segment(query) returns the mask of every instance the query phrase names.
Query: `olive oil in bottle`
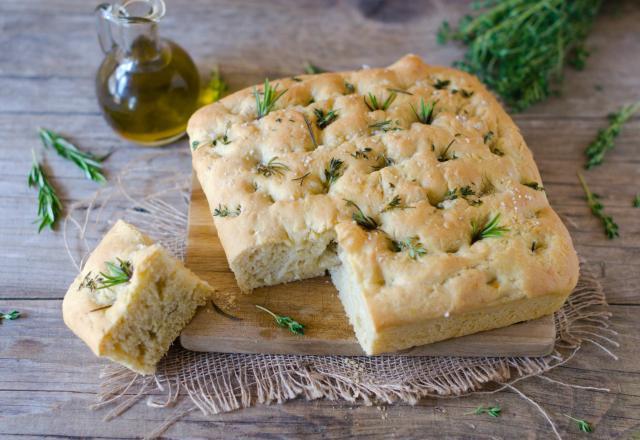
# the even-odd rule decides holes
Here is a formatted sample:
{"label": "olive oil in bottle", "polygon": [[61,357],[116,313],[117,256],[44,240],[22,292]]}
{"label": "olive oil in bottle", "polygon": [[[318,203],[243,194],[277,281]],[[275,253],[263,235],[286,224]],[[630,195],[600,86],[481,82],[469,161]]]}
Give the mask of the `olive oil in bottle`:
{"label": "olive oil in bottle", "polygon": [[159,38],[157,34],[157,24],[164,14],[165,6],[163,0],[119,0],[112,4],[103,4],[97,7],[99,41],[106,56],[99,69],[96,78],[96,90],[99,103],[106,120],[119,135],[136,143],[148,146],[158,146],[172,142],[184,134],[188,119],[198,106],[200,88],[198,71],[191,58],[180,46],[169,40]]}

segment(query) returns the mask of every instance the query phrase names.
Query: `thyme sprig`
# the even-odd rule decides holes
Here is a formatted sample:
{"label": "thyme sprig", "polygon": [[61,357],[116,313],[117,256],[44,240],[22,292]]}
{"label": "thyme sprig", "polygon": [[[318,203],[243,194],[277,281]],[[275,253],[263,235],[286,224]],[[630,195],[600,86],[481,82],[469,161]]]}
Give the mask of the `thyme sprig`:
{"label": "thyme sprig", "polygon": [[578,419],[566,414],[562,414],[571,420],[575,421],[577,425],[579,430],[583,432],[588,433],[592,432],[593,430],[592,426],[585,420],[581,419]]}
{"label": "thyme sprig", "polygon": [[386,111],[394,100],[398,97],[396,92],[391,92],[387,98],[383,101],[378,99],[374,94],[368,92],[368,102],[366,97],[364,97],[364,101],[370,111],[382,110]]}
{"label": "thyme sprig", "polygon": [[332,184],[336,181],[342,176],[343,172],[344,163],[341,159],[331,158],[328,165],[324,171],[324,180],[323,184],[326,190],[328,191]]}
{"label": "thyme sprig", "polygon": [[402,197],[400,195],[396,195],[388,202],[382,210],[381,212],[385,212],[396,209],[408,209],[413,208],[415,207],[407,205],[402,201]]}
{"label": "thyme sprig", "polygon": [[79,287],[82,288],[89,288],[93,293],[97,290],[105,289],[129,282],[133,275],[133,266],[131,261],[118,258],[116,258],[116,263],[110,261],[106,261],[105,264],[107,268],[107,272],[101,272],[97,275],[92,277],[90,272],[88,272]]}
{"label": "thyme sprig", "polygon": [[222,217],[222,218],[227,217],[238,217],[241,213],[241,205],[238,204],[235,209],[231,209],[226,205],[219,204],[213,211],[213,216]]}
{"label": "thyme sprig", "polygon": [[596,139],[589,145],[585,151],[587,158],[586,169],[590,169],[603,163],[605,154],[615,146],[614,141],[619,134],[622,127],[628,119],[632,117],[634,113],[640,109],[640,100],[634,104],[621,107],[619,110],[609,115],[610,124],[607,128],[599,130]]}
{"label": "thyme sprig", "polygon": [[366,230],[373,230],[377,229],[379,225],[377,221],[372,217],[366,215],[356,203],[350,200],[343,199],[347,205],[356,208],[352,215],[352,219],[361,227]]}
{"label": "thyme sprig", "polygon": [[482,414],[487,414],[492,417],[499,417],[501,413],[501,408],[499,405],[495,405],[490,407],[479,406],[473,411],[464,414],[468,415],[473,414],[479,415]]}
{"label": "thyme sprig", "polygon": [[395,252],[401,252],[406,251],[411,259],[415,260],[420,257],[426,254],[427,252],[426,250],[420,242],[418,237],[414,236],[406,239],[397,241],[395,240],[391,240],[391,250]]}
{"label": "thyme sprig", "polygon": [[430,125],[433,122],[435,105],[437,101],[425,103],[424,98],[421,97],[419,109],[418,112],[411,104],[411,108],[416,116],[419,122],[426,125]]}
{"label": "thyme sprig", "polygon": [[21,314],[22,313],[16,310],[11,310],[13,311],[6,312],[0,311],[0,320],[15,320],[19,318],[20,318]]}
{"label": "thyme sprig", "polygon": [[256,172],[263,175],[265,177],[270,177],[276,175],[284,175],[285,172],[291,169],[284,163],[278,161],[278,156],[274,156],[265,164],[261,163],[256,166]]}
{"label": "thyme sprig", "polygon": [[504,233],[509,231],[508,228],[499,225],[500,215],[498,212],[493,218],[479,222],[475,220],[471,220],[471,244],[472,244],[483,239],[501,237]]}
{"label": "thyme sprig", "polygon": [[267,313],[273,317],[278,326],[288,329],[291,333],[298,335],[304,335],[304,325],[298,322],[287,316],[279,315],[264,307],[256,304],[256,308],[263,311]]}
{"label": "thyme sprig", "polygon": [[316,116],[316,124],[320,129],[324,129],[338,118],[338,112],[334,110],[330,110],[325,113],[323,109],[315,108],[314,113]]}
{"label": "thyme sprig", "polygon": [[39,135],[45,148],[54,150],[62,157],[71,161],[83,171],[86,178],[102,184],[107,180],[102,171],[102,161],[107,157],[98,157],[90,153],[79,150],[78,147],[56,133],[48,129],[40,128]]}
{"label": "thyme sprig", "polygon": [[42,167],[36,158],[35,152],[32,151],[33,161],[31,169],[28,178],[28,186],[38,188],[38,209],[37,213],[40,224],[38,230],[39,233],[46,227],[53,228],[61,213],[62,209],[62,205],[54,187],[50,184]]}
{"label": "thyme sprig", "polygon": [[614,221],[612,217],[605,214],[604,207],[600,201],[600,197],[598,194],[592,193],[588,186],[586,181],[580,172],[577,174],[585,194],[587,202],[594,216],[598,217],[602,222],[604,227],[605,233],[609,239],[612,239],[619,236],[618,226]]}
{"label": "thyme sprig", "polygon": [[464,70],[477,74],[481,80],[500,95],[513,110],[520,111],[550,96],[554,92],[552,84],[560,82],[565,61],[577,68],[582,66],[588,53],[584,48],[584,42],[601,5],[602,0],[505,0],[477,2],[481,10],[475,17],[465,16],[460,20],[456,29],[452,29],[448,22],[444,22],[438,32],[438,42],[443,43],[449,40],[458,40],[468,47],[464,59],[456,64]]}
{"label": "thyme sprig", "polygon": [[277,91],[278,84],[274,87],[271,86],[268,79],[265,79],[264,84],[263,91],[260,93],[256,87],[253,88],[253,92],[256,101],[257,115],[257,120],[267,115],[273,108],[280,97],[286,93],[287,89],[280,92]]}

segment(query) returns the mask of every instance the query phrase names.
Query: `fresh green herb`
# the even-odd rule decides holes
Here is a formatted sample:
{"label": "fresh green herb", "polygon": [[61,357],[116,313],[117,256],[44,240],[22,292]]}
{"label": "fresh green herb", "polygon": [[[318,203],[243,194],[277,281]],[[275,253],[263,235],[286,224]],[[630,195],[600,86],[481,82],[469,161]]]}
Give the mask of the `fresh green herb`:
{"label": "fresh green herb", "polygon": [[377,158],[377,163],[371,166],[371,167],[374,171],[378,171],[382,169],[392,165],[395,163],[393,159],[389,157],[384,154],[380,154]]}
{"label": "fresh green herb", "polygon": [[537,191],[544,191],[544,187],[542,187],[539,183],[535,182],[524,182],[523,185],[531,188]]}
{"label": "fresh green herb", "polygon": [[213,69],[208,83],[201,92],[200,101],[202,105],[210,104],[222,98],[228,90],[228,85],[222,78],[218,69],[218,68]]}
{"label": "fresh green herb", "polygon": [[16,310],[13,310],[8,312],[4,312],[0,311],[0,320],[15,320],[19,318],[20,318],[21,314],[22,313]]}
{"label": "fresh green herb", "polygon": [[482,204],[482,200],[478,199],[473,199],[469,197],[476,195],[475,191],[468,185],[458,188],[454,188],[447,191],[444,196],[443,201],[437,204],[437,208],[442,209],[444,208],[444,201],[455,200],[460,197],[467,201],[468,204],[472,206],[477,206]]}
{"label": "fresh green herb", "polygon": [[438,90],[446,89],[450,84],[450,80],[446,80],[436,79],[436,81],[433,85],[434,88]]}
{"label": "fresh green herb", "polygon": [[391,240],[391,250],[395,252],[399,252],[406,251],[411,259],[415,260],[420,257],[426,254],[427,252],[419,241],[418,237],[411,237],[406,239],[398,241],[394,240]]}
{"label": "fresh green herb", "polygon": [[366,230],[373,230],[377,229],[379,225],[375,219],[365,214],[364,213],[357,204],[352,201],[346,199],[342,199],[347,203],[347,205],[355,208],[352,218],[358,225]]}
{"label": "fresh green herb", "polygon": [[281,92],[277,93],[277,85],[274,87],[271,86],[268,79],[265,79],[264,84],[263,91],[259,92],[255,86],[253,92],[256,101],[257,113],[257,118],[259,119],[263,117],[269,113],[273,108],[278,99],[288,90],[286,89]]}
{"label": "fresh green herb", "polygon": [[546,98],[553,92],[552,84],[561,80],[564,61],[569,60],[571,65],[579,65],[587,53],[584,47],[584,42],[601,5],[602,0],[513,0],[495,1],[491,0],[475,3],[483,9],[476,17],[466,16],[460,20],[457,30],[452,29],[446,21],[438,32],[438,42],[443,43],[449,40],[457,40],[469,46],[463,60],[455,64],[464,70],[477,74],[483,82],[493,89],[516,111],[520,111]]}
{"label": "fresh green herb", "polygon": [[355,92],[355,87],[352,83],[345,81],[345,87],[348,93],[350,94]]}
{"label": "fresh green herb", "polygon": [[403,203],[400,195],[396,195],[387,204],[381,212],[386,212],[395,209],[405,209],[414,208],[411,206],[409,206]]}
{"label": "fresh green herb", "polygon": [[326,113],[321,109],[315,108],[314,112],[316,116],[316,125],[321,129],[325,128],[337,119],[338,115],[337,111],[330,110]]}
{"label": "fresh green herb", "polygon": [[106,261],[107,272],[100,272],[96,277],[91,277],[91,272],[87,273],[79,288],[88,288],[93,291],[109,288],[129,282],[133,275],[133,269],[132,262],[130,261],[117,258],[117,262]]}
{"label": "fresh green herb", "polygon": [[304,179],[308,177],[308,176],[312,173],[308,172],[307,173],[299,177],[293,178],[292,181],[299,181],[300,186],[304,185],[303,184]]}
{"label": "fresh green herb", "polygon": [[391,92],[403,94],[408,95],[413,95],[413,93],[409,92],[406,90],[398,88],[387,88],[387,90]]}
{"label": "fresh green herb", "polygon": [[389,120],[383,120],[369,125],[369,128],[373,128],[375,130],[380,130],[384,132],[394,131],[398,131],[402,129],[401,127],[397,126],[397,120],[396,122],[396,126],[393,126],[394,122],[395,121]]}
{"label": "fresh green herb", "polygon": [[267,313],[272,316],[277,324],[281,327],[286,328],[292,333],[299,335],[304,335],[304,325],[299,323],[288,316],[284,316],[278,315],[266,308],[258,305],[256,305],[256,309],[257,308]]}
{"label": "fresh green herb", "polygon": [[316,74],[328,72],[328,71],[309,62],[304,63],[304,69],[305,73],[310,74]]}
{"label": "fresh green herb", "polygon": [[351,156],[357,159],[362,159],[360,158],[369,159],[368,154],[373,150],[369,147],[364,147],[366,148],[356,150],[354,153],[351,153]]}
{"label": "fresh green herb", "polygon": [[530,248],[532,252],[535,252],[537,248],[537,242],[534,240],[532,243],[531,247]]}
{"label": "fresh green herb", "polygon": [[265,164],[259,163],[256,168],[256,171],[266,177],[270,177],[274,175],[284,175],[284,172],[291,170],[286,164],[277,161],[278,157],[274,156]]}
{"label": "fresh green herb", "polygon": [[241,211],[241,206],[237,205],[235,210],[230,209],[227,205],[218,204],[218,207],[214,209],[213,214],[213,216],[224,217],[236,217],[240,215]]}
{"label": "fresh green herb", "polygon": [[499,225],[500,214],[496,214],[493,218],[484,221],[480,223],[474,220],[471,221],[471,244],[486,238],[497,237],[501,237],[504,233],[509,231],[509,229]]}
{"label": "fresh green herb", "polygon": [[433,121],[434,115],[434,110],[436,102],[437,101],[425,103],[424,98],[421,97],[420,106],[418,112],[411,104],[411,107],[419,122],[426,125],[430,125]]}
{"label": "fresh green herb", "polygon": [[191,151],[195,151],[199,148],[207,145],[213,147],[217,146],[219,143],[223,145],[227,145],[231,143],[228,137],[228,127],[225,131],[224,134],[210,140],[206,142],[194,141],[191,144]]}
{"label": "fresh green herb", "polygon": [[640,193],[638,193],[635,197],[633,201],[633,207],[638,208],[640,208]]}
{"label": "fresh green herb", "polygon": [[475,193],[473,189],[468,185],[467,185],[460,188],[459,191],[462,197],[466,197],[470,196],[475,195]]}
{"label": "fresh green herb", "polygon": [[381,110],[386,111],[394,100],[396,99],[398,93],[391,92],[385,101],[380,100],[380,102],[377,97],[371,93],[368,93],[369,100],[367,102],[367,97],[363,98],[365,103],[371,112],[372,111]]}
{"label": "fresh green herb", "polygon": [[590,169],[602,163],[606,152],[613,149],[615,145],[614,143],[615,139],[619,134],[623,125],[640,107],[640,100],[634,104],[621,107],[618,111],[609,115],[610,125],[605,129],[600,129],[596,138],[586,149],[585,153],[588,159],[585,168]]}
{"label": "fresh green herb", "polygon": [[499,417],[501,413],[501,407],[497,405],[490,407],[478,406],[474,411],[466,413],[464,413],[468,415],[471,414],[477,414],[475,415],[485,414],[485,413],[492,417]]}
{"label": "fresh green herb", "polygon": [[439,155],[437,159],[440,162],[445,162],[451,160],[457,159],[457,157],[455,154],[455,152],[451,154],[451,156],[448,155],[449,150],[455,141],[455,138],[451,140],[451,141]]}
{"label": "fresh green herb", "polygon": [[86,178],[101,183],[106,182],[106,178],[102,173],[102,161],[107,157],[98,157],[88,152],[81,151],[73,144],[56,133],[46,129],[40,128],[39,135],[46,149],[53,149],[62,157],[75,163],[84,173]]}
{"label": "fresh green herb", "polygon": [[304,121],[307,128],[314,147],[314,148],[318,148],[318,144],[314,133],[313,128],[310,122],[306,116],[303,116]]}
{"label": "fresh green herb", "polygon": [[575,418],[570,416],[566,414],[564,414],[564,416],[576,422],[577,425],[580,431],[587,433],[589,433],[593,431],[593,429],[589,423],[587,421],[580,419]]}
{"label": "fresh green herb", "polygon": [[587,202],[594,216],[600,218],[603,224],[605,232],[608,238],[612,239],[619,236],[618,225],[616,224],[611,216],[607,216],[604,212],[604,207],[600,201],[600,195],[591,192],[584,178],[581,173],[578,173],[578,177],[586,196]]}
{"label": "fresh green herb", "polygon": [[331,186],[338,178],[342,176],[344,163],[341,159],[331,158],[327,167],[324,171],[324,188],[328,191]]}
{"label": "fresh green herb", "polygon": [[45,174],[43,169],[36,159],[35,152],[32,151],[33,161],[31,170],[28,177],[28,186],[38,188],[38,209],[37,213],[40,223],[38,230],[39,233],[46,227],[53,228],[60,215],[62,210],[62,206],[54,188],[49,182]]}

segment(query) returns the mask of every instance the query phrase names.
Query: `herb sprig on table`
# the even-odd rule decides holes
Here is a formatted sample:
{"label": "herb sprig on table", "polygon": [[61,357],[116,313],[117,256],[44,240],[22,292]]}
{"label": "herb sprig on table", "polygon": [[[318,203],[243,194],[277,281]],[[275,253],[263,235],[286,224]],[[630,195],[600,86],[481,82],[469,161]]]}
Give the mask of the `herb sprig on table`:
{"label": "herb sprig on table", "polygon": [[46,227],[53,228],[61,213],[62,209],[62,205],[58,196],[54,188],[48,180],[46,175],[42,167],[38,161],[34,152],[32,150],[33,160],[32,167],[28,177],[28,186],[38,188],[38,220],[40,223],[38,230],[39,233]]}
{"label": "herb sprig on table", "polygon": [[286,328],[292,333],[299,335],[304,335],[304,325],[298,322],[287,316],[279,315],[266,308],[256,304],[256,308],[265,312],[272,316],[277,324],[281,327]]}
{"label": "herb sprig on table", "polygon": [[604,227],[605,233],[609,239],[619,237],[618,226],[614,221],[612,217],[605,214],[604,207],[600,201],[600,197],[598,194],[592,193],[588,186],[586,181],[580,172],[578,176],[586,197],[587,201],[592,213],[602,221]]}
{"label": "herb sprig on table", "polygon": [[619,110],[609,115],[610,124],[607,128],[599,130],[598,134],[595,140],[589,145],[585,151],[587,158],[586,169],[590,169],[601,164],[602,164],[605,155],[608,151],[613,149],[615,145],[614,143],[615,139],[619,134],[624,123],[636,113],[640,108],[640,101],[633,104],[621,107]]}
{"label": "herb sprig on table", "polygon": [[520,111],[546,98],[554,92],[553,86],[561,80],[563,66],[566,62],[578,69],[583,68],[588,52],[583,45],[601,5],[602,0],[486,0],[473,3],[481,11],[475,16],[464,16],[454,30],[447,21],[443,23],[438,32],[438,42],[444,43],[450,40],[460,41],[468,47],[463,60],[456,63],[458,67],[479,76],[481,80],[498,93],[513,110]]}
{"label": "herb sprig on table", "polygon": [[564,416],[574,421],[577,425],[579,430],[586,433],[589,433],[593,431],[593,429],[589,423],[586,420],[580,419],[575,418],[566,414],[564,414]]}
{"label": "herb sprig on table", "polygon": [[472,414],[480,415],[481,414],[487,414],[492,417],[499,417],[501,413],[501,408],[498,404],[490,407],[479,406],[473,411],[465,414],[469,415]]}
{"label": "herb sprig on table", "polygon": [[48,129],[40,128],[39,135],[45,148],[54,150],[62,157],[73,162],[77,166],[84,172],[86,178],[94,181],[100,183],[106,182],[106,178],[102,172],[102,163],[106,157],[98,157],[88,152],[82,151],[76,146],[58,134]]}
{"label": "herb sprig on table", "polygon": [[6,312],[0,311],[0,320],[15,320],[19,318],[20,318],[21,314],[22,313],[16,310],[11,310],[13,311]]}

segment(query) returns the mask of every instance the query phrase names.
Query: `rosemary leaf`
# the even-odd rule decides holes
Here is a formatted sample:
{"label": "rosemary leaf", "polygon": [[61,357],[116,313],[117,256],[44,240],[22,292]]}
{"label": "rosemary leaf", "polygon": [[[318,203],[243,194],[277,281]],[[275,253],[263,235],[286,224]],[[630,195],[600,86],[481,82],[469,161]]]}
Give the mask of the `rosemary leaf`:
{"label": "rosemary leaf", "polygon": [[[386,111],[394,100],[398,97],[396,92],[391,92],[387,98],[387,99],[383,101],[378,99],[376,96],[371,93],[364,97],[364,101],[370,111],[382,110]],[[368,96],[368,101],[366,100]]]}
{"label": "rosemary leaf", "polygon": [[352,218],[358,225],[364,229],[369,230],[373,230],[377,229],[379,225],[375,219],[369,216],[365,215],[358,205],[352,201],[344,199],[348,206],[351,206],[355,208]]}
{"label": "rosemary leaf", "polygon": [[265,164],[261,163],[257,165],[256,170],[259,174],[261,174],[265,177],[270,177],[276,175],[284,175],[284,172],[291,170],[286,164],[277,161],[278,157],[274,156]]}
{"label": "rosemary leaf", "polygon": [[480,223],[474,220],[471,221],[471,244],[472,244],[483,239],[501,237],[504,233],[509,231],[509,229],[499,225],[500,214],[496,214],[493,218],[484,221]]}
{"label": "rosemary leaf", "polygon": [[433,122],[435,105],[437,101],[425,103],[424,98],[421,97],[420,106],[418,112],[411,104],[411,108],[416,116],[419,122],[426,125],[430,125]]}
{"label": "rosemary leaf", "polygon": [[281,92],[277,93],[277,85],[274,87],[271,86],[268,79],[265,79],[264,84],[263,91],[259,92],[255,86],[253,92],[256,101],[257,117],[259,119],[265,116],[271,111],[278,100],[287,90],[287,88]]}
{"label": "rosemary leaf", "polygon": [[585,193],[587,202],[593,215],[601,219],[606,234],[609,239],[612,239],[619,236],[618,226],[614,221],[612,217],[605,214],[604,207],[600,201],[600,196],[591,192],[584,178],[581,173],[578,173],[578,177]]}
{"label": "rosemary leaf", "polygon": [[84,172],[86,178],[99,183],[104,183],[107,179],[102,173],[102,161],[107,157],[98,157],[90,153],[79,150],[76,146],[53,131],[42,128],[39,131],[39,135],[45,148],[54,150],[62,157],[73,162],[77,166]]}
{"label": "rosemary leaf", "polygon": [[322,109],[314,108],[314,113],[316,116],[316,124],[320,129],[324,129],[338,118],[338,112],[333,110],[329,110],[326,114]]}
{"label": "rosemary leaf", "polygon": [[268,309],[259,305],[256,305],[256,308],[265,312],[272,316],[277,324],[281,327],[286,328],[292,333],[298,335],[304,335],[304,325],[298,322],[287,316],[283,316],[276,314]]}
{"label": "rosemary leaf", "polygon": [[314,148],[318,148],[318,144],[314,133],[313,128],[310,122],[306,116],[303,116],[304,121],[307,128],[314,147]]}
{"label": "rosemary leaf", "polygon": [[28,178],[28,186],[38,188],[38,209],[37,213],[40,224],[38,230],[39,233],[46,227],[53,228],[61,213],[62,209],[62,205],[53,186],[49,182],[43,169],[36,159],[35,152],[32,151],[33,161],[32,166]]}
{"label": "rosemary leaf", "polygon": [[415,260],[420,257],[426,254],[427,252],[424,248],[417,237],[411,237],[404,240],[397,241],[395,240],[391,240],[391,250],[395,252],[401,252],[406,251],[411,259]]}
{"label": "rosemary leaf", "polygon": [[327,192],[331,186],[338,178],[342,176],[344,163],[341,159],[331,158],[328,165],[324,171],[324,187]]}
{"label": "rosemary leaf", "polygon": [[524,182],[523,185],[533,189],[537,191],[544,191],[544,187],[542,187],[539,183],[535,182]]}
{"label": "rosemary leaf", "polygon": [[590,169],[601,164],[607,151],[612,150],[615,146],[614,141],[619,134],[623,125],[640,107],[640,100],[634,104],[621,107],[618,111],[609,115],[610,125],[605,129],[600,129],[596,138],[587,148],[585,151],[587,158],[586,169]]}

